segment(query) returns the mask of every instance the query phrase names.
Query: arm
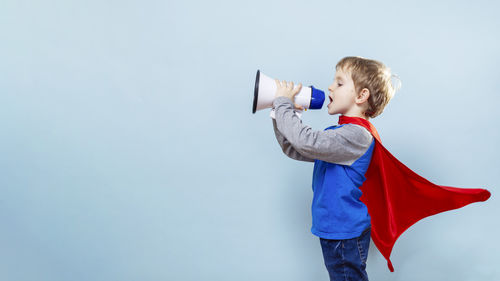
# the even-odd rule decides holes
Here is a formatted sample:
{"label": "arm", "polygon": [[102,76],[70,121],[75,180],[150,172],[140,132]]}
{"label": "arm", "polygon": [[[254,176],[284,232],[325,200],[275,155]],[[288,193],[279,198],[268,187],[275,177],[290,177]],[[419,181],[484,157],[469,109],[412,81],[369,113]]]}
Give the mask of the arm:
{"label": "arm", "polygon": [[298,152],[297,152],[288,140],[281,134],[277,128],[276,121],[274,118],[272,118],[273,126],[276,138],[284,153],[289,157],[296,160],[310,162],[315,162],[315,159],[308,158],[303,156]]}
{"label": "arm", "polygon": [[314,130],[309,126],[302,124],[302,120],[293,113],[293,103],[291,99],[287,97],[278,97],[272,102],[275,109],[276,122],[277,128],[296,150],[300,154],[304,157],[322,160],[328,162],[346,165],[350,165],[353,163],[366,152],[372,142],[373,138],[370,132],[361,126],[352,124],[348,124],[336,129],[320,131]]}

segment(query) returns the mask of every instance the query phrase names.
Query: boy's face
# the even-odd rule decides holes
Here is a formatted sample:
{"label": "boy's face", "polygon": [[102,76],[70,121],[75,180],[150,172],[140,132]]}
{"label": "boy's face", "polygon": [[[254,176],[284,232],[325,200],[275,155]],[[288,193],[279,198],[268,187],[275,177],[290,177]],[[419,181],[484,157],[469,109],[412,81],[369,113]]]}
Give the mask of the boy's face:
{"label": "boy's face", "polygon": [[327,107],[329,115],[338,114],[336,113],[344,114],[348,112],[355,104],[355,97],[356,95],[353,81],[350,72],[345,72],[341,69],[336,70],[336,71],[333,83],[328,87],[330,102]]}

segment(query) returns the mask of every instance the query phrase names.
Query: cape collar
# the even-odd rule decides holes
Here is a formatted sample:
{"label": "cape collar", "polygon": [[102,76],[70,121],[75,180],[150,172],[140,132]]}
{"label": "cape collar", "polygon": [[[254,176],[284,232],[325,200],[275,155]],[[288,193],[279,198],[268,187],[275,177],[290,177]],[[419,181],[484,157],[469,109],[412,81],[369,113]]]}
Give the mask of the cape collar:
{"label": "cape collar", "polygon": [[363,118],[350,116],[341,115],[340,114],[338,123],[341,124],[350,123],[360,125],[364,127],[381,143],[381,140],[379,136],[377,131],[371,122]]}

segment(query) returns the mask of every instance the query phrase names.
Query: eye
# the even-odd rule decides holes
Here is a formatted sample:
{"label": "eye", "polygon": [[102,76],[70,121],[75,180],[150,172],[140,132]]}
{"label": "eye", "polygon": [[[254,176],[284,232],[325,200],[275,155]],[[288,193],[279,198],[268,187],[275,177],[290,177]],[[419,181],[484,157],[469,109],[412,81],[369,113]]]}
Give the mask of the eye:
{"label": "eye", "polygon": [[342,86],[342,84],[338,83],[338,86]]}

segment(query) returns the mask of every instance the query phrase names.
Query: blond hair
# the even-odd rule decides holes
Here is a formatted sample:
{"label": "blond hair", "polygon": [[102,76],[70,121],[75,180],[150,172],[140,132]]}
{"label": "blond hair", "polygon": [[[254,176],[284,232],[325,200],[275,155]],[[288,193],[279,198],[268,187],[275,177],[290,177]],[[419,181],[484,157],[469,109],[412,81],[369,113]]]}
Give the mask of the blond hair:
{"label": "blond hair", "polygon": [[401,87],[401,82],[396,90],[395,89],[390,78],[395,77],[400,81],[398,76],[390,73],[390,68],[386,66],[380,61],[365,58],[358,56],[348,56],[341,59],[336,65],[336,69],[341,69],[344,71],[349,71],[355,87],[356,94],[358,94],[362,89],[367,88],[370,93],[368,100],[368,107],[364,114],[367,118],[374,118],[382,113],[386,106],[393,97],[396,91]]}

